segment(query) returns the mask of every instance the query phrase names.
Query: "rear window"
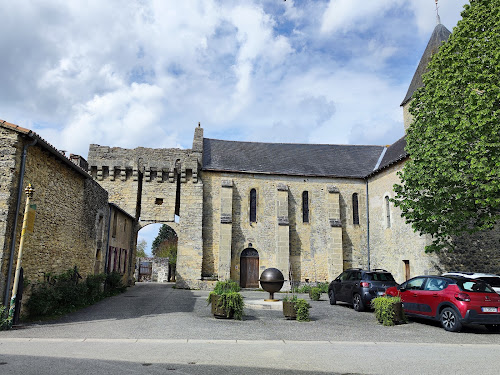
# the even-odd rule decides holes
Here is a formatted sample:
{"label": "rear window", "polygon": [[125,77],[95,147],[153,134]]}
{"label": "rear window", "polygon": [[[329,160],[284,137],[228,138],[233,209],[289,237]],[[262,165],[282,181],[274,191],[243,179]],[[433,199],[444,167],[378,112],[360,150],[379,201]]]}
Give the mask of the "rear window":
{"label": "rear window", "polygon": [[462,291],[471,292],[472,292],[495,293],[493,289],[487,284],[485,282],[477,280],[457,280],[457,284]]}
{"label": "rear window", "polygon": [[368,273],[367,272],[366,277],[368,280],[379,281],[395,281],[391,273]]}
{"label": "rear window", "polygon": [[500,287],[500,277],[479,277],[481,278],[476,278],[489,284],[490,286],[495,287]]}

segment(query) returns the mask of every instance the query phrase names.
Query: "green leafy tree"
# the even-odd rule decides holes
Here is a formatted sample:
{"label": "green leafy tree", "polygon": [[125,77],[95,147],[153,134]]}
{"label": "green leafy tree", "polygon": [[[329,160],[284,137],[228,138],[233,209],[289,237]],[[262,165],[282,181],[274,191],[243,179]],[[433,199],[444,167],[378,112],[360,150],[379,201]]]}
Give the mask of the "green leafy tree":
{"label": "green leafy tree", "polygon": [[444,249],[453,249],[453,237],[493,228],[500,218],[500,20],[500,0],[471,0],[469,5],[465,5],[462,17],[449,39],[433,57],[423,78],[424,86],[414,94],[410,109],[414,119],[408,130],[406,141],[410,158],[400,174],[401,184],[394,186],[396,194],[394,202],[402,211],[407,223],[411,223],[414,229],[433,238],[432,244],[426,248],[427,253]]}
{"label": "green leafy tree", "polygon": [[163,258],[169,258],[169,264],[174,265],[176,265],[177,253],[177,243],[171,243],[169,240],[162,242],[157,249],[155,256]]}
{"label": "green leafy tree", "polygon": [[136,255],[138,257],[147,257],[146,250],[145,252],[147,245],[147,241],[144,239],[140,239],[137,244],[137,248]]}
{"label": "green leafy tree", "polygon": [[[173,257],[174,253],[176,257],[177,249],[177,234],[172,228],[165,224],[163,224],[160,228],[157,236],[154,240],[152,244],[152,255],[159,257]],[[172,256],[168,256],[169,253]]]}

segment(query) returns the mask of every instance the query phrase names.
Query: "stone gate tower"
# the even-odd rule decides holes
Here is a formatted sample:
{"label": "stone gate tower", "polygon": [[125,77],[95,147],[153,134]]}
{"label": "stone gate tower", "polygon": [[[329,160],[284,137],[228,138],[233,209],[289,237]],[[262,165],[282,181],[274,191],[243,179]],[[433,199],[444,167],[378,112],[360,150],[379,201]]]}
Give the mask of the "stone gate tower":
{"label": "stone gate tower", "polygon": [[[198,125],[195,131],[192,149],[155,149],[139,147],[134,149],[127,149],[90,144],[88,157],[89,171],[95,180],[109,192],[109,200],[118,205],[131,215],[135,217],[138,223],[137,232],[143,227],[151,223],[168,223],[178,234],[178,244],[177,284],[182,287],[196,287],[196,281],[200,280],[203,254],[202,226],[203,204],[203,184],[199,175],[201,168],[203,148],[203,129]],[[176,214],[179,218],[177,224],[175,218]]]}

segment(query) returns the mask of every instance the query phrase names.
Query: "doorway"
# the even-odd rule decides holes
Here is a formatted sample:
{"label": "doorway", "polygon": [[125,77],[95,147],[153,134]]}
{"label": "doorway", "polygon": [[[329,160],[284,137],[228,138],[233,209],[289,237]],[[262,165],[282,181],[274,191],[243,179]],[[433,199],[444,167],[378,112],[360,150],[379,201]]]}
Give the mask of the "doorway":
{"label": "doorway", "polygon": [[259,255],[256,249],[251,248],[247,248],[243,250],[240,256],[240,286],[243,288],[259,288]]}
{"label": "doorway", "polygon": [[405,280],[411,279],[410,278],[410,264],[409,260],[403,260],[405,272]]}

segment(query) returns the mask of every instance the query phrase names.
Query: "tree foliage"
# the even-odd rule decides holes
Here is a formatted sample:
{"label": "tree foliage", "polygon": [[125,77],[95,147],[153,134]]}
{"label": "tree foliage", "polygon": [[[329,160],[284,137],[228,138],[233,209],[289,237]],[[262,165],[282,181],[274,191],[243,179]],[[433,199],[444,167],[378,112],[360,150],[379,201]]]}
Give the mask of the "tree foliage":
{"label": "tree foliage", "polygon": [[146,252],[147,242],[145,239],[140,239],[137,244],[136,257],[145,257],[147,256]]}
{"label": "tree foliage", "polygon": [[429,252],[453,248],[452,238],[459,235],[491,229],[500,217],[500,0],[471,0],[469,5],[465,5],[462,17],[449,39],[433,57],[423,78],[424,87],[415,92],[410,108],[414,121],[409,127],[406,139],[410,158],[400,174],[402,184],[394,186],[396,194],[394,202],[402,211],[407,223],[411,223],[415,230],[432,235],[433,243],[425,249]]}
{"label": "tree foliage", "polygon": [[152,244],[152,252],[153,256],[160,257],[167,257],[172,259],[171,264],[175,264],[175,262],[177,251],[177,234],[172,228],[165,224],[163,224],[160,228],[157,236],[154,240]]}

